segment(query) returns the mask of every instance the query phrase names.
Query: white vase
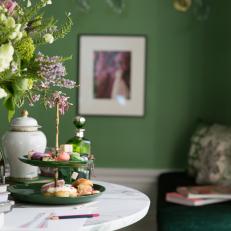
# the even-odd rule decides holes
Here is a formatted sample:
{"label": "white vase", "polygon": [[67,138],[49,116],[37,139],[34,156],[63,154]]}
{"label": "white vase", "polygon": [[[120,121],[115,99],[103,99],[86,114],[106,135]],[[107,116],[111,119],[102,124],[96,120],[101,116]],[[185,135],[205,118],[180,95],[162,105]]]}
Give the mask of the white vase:
{"label": "white vase", "polygon": [[11,130],[5,133],[2,138],[2,144],[4,153],[8,160],[10,167],[10,177],[14,180],[24,180],[36,178],[38,175],[38,167],[36,167],[23,163],[19,160],[19,157],[23,157],[25,155],[30,151],[44,152],[46,147],[47,142],[46,137],[43,132],[38,130],[40,127],[37,122],[34,118],[28,117],[28,112],[24,111],[21,117],[16,118],[12,120],[11,126]]}

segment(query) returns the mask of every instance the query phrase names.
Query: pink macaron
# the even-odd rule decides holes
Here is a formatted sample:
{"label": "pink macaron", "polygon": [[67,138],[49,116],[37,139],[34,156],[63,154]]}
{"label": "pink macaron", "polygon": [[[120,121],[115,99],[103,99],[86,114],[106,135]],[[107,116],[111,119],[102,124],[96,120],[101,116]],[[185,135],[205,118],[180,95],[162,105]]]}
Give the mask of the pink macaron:
{"label": "pink macaron", "polygon": [[59,153],[56,159],[58,161],[68,161],[70,159],[70,155],[69,154],[65,152],[60,152],[62,153]]}

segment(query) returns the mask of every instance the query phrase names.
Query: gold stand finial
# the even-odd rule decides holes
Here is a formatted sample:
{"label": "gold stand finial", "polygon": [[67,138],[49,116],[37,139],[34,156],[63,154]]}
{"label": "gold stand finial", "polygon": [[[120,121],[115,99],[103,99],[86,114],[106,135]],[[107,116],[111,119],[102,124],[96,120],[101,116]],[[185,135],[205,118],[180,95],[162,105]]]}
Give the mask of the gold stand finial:
{"label": "gold stand finial", "polygon": [[21,116],[24,117],[28,117],[29,114],[27,110],[22,110],[21,112]]}

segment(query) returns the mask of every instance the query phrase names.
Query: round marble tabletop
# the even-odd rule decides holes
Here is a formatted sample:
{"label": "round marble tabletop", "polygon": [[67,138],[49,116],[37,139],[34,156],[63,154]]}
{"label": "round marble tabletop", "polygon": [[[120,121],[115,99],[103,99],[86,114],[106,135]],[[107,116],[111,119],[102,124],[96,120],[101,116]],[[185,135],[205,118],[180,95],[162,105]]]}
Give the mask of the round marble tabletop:
{"label": "round marble tabletop", "polygon": [[[91,218],[86,220],[81,228],[74,230],[89,231],[104,231],[117,230],[135,223],[144,217],[147,213],[150,205],[150,201],[148,197],[144,194],[134,189],[120,185],[104,182],[95,181],[93,182],[102,185],[106,187],[106,191],[98,198],[94,201],[89,203],[79,205],[71,206],[55,206],[55,208],[63,209],[67,209],[75,207],[75,209],[88,209],[92,212],[101,214],[95,219]],[[47,206],[23,204],[16,204],[16,207],[21,208],[25,208],[23,212],[27,213],[27,211],[31,213],[31,209],[34,208],[34,212],[39,209],[41,210],[47,208],[54,209],[54,206]],[[5,216],[8,223],[10,223],[10,217],[13,217],[14,210],[10,213]],[[12,229],[4,225],[3,230],[12,230],[16,231],[23,230],[20,228],[16,228]],[[49,225],[45,230],[54,231],[54,226],[50,230]],[[23,229],[24,230],[32,230],[28,226],[28,229]],[[72,230],[69,226],[66,230]],[[57,231],[58,229],[58,224],[60,223],[57,223]]]}

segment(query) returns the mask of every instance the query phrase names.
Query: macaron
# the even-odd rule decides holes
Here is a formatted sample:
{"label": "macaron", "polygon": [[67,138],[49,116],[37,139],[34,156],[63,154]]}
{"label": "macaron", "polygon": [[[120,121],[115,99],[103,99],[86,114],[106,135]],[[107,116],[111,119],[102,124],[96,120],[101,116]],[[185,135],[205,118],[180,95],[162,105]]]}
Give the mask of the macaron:
{"label": "macaron", "polygon": [[60,152],[62,153],[59,153],[56,159],[58,161],[69,161],[70,159],[70,155],[69,154],[65,152]]}

